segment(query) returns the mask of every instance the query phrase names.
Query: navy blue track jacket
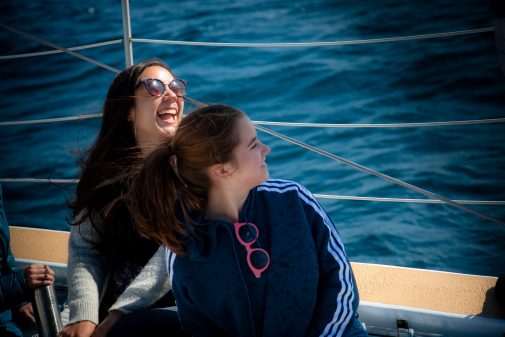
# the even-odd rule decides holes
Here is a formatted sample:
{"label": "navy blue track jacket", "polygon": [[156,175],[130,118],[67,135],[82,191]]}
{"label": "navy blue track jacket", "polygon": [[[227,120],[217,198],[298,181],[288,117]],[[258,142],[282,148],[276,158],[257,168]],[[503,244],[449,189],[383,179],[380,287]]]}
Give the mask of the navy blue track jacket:
{"label": "navy blue track jacket", "polygon": [[[262,248],[269,252],[271,264],[259,279],[254,276],[246,261],[246,249],[237,240],[232,223],[224,221],[213,221],[203,226],[195,226],[196,238],[186,244],[187,256],[177,256],[167,248],[167,267],[183,327],[194,336],[274,337],[289,336],[343,336],[352,325],[359,302],[358,293],[352,270],[339,235],[332,221],[309,191],[296,182],[276,179],[271,179],[251,190],[240,214],[240,222],[252,222],[259,228],[259,239],[251,246]],[[201,214],[199,224],[204,222]]]}

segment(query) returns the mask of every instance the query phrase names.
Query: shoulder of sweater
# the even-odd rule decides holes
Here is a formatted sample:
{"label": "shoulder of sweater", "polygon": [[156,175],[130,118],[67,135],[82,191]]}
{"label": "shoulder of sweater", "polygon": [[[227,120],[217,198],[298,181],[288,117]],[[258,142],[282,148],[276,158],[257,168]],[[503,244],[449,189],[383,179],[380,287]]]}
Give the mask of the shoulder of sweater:
{"label": "shoulder of sweater", "polygon": [[88,240],[92,241],[99,238],[99,236],[97,232],[93,227],[89,221],[84,221],[84,222],[78,225],[71,225],[70,232],[70,236],[72,240],[75,240],[80,241],[85,239]]}

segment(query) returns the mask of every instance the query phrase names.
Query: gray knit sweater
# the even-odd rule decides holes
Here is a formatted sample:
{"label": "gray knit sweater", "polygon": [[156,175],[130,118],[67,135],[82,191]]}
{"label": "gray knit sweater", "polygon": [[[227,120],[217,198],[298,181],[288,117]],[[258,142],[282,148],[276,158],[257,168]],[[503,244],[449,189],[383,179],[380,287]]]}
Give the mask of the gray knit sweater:
{"label": "gray knit sweater", "polygon": [[[71,230],[69,242],[69,253],[67,270],[69,317],[69,324],[81,321],[89,321],[99,324],[99,304],[105,292],[111,270],[110,262],[94,248],[90,242],[97,237],[96,232],[87,221],[79,226],[71,226]],[[119,297],[109,310],[119,310],[127,314],[147,309],[171,289],[165,263],[165,250],[161,246],[139,274]]]}

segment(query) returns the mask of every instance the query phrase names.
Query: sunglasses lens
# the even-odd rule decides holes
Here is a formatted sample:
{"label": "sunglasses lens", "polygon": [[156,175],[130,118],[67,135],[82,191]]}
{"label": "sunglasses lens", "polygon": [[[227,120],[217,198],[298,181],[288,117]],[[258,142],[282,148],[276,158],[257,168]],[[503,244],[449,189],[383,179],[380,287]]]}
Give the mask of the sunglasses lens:
{"label": "sunglasses lens", "polygon": [[164,87],[163,83],[159,80],[155,79],[148,79],[145,81],[145,85],[147,90],[151,95],[159,97],[163,95],[164,91]]}
{"label": "sunglasses lens", "polygon": [[253,250],[250,256],[250,261],[253,266],[257,269],[260,270],[264,268],[268,265],[269,260],[267,254],[262,250]]}
{"label": "sunglasses lens", "polygon": [[186,83],[183,81],[179,79],[174,79],[169,83],[169,87],[178,97],[182,97],[186,95]]}
{"label": "sunglasses lens", "polygon": [[258,233],[255,227],[248,225],[244,225],[239,228],[239,235],[241,240],[246,243],[250,243],[257,239],[258,235]]}

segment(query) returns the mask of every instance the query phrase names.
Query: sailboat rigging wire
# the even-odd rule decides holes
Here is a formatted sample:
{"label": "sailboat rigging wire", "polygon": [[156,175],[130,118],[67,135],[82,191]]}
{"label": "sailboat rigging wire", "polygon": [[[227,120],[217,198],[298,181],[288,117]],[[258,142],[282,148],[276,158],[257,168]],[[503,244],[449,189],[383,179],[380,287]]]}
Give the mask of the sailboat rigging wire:
{"label": "sailboat rigging wire", "polygon": [[184,96],[184,100],[192,104],[196,105],[197,108],[199,108],[207,106],[208,105],[197,100],[191,98],[187,96]]}
{"label": "sailboat rigging wire", "polygon": [[[360,201],[388,202],[405,203],[413,203],[436,204],[444,204],[445,202],[440,200],[428,199],[402,198],[391,198],[377,197],[355,196],[338,195],[318,194],[313,194],[316,198],[337,200]],[[487,200],[452,200],[460,204],[488,205],[505,205],[505,201]]]}
{"label": "sailboat rigging wire", "polygon": [[343,124],[321,123],[306,123],[284,122],[260,121],[254,122],[258,125],[283,126],[300,127],[309,127],[332,128],[397,128],[420,127],[450,126],[463,125],[487,124],[498,123],[505,123],[505,118],[495,118],[493,119],[467,120],[459,121],[431,122],[407,123],[387,123],[369,124],[353,123]]}
{"label": "sailboat rigging wire", "polygon": [[256,128],[264,132],[297,145],[324,156],[337,161],[366,173],[373,175],[385,180],[396,184],[426,196],[432,199],[436,199],[453,206],[498,224],[505,225],[505,222],[493,217],[467,207],[461,204],[437,194],[431,192],[382,173],[376,171],[364,166],[345,159],[297,140],[274,131],[259,125],[255,125]]}
{"label": "sailboat rigging wire", "polygon": [[[71,121],[77,120],[81,120],[95,118],[101,118],[103,113],[95,113],[93,114],[85,114],[76,116],[60,117],[53,118],[32,120],[18,121],[8,121],[0,122],[0,126],[12,126],[21,125],[38,124],[51,123]],[[184,99],[189,102],[197,106],[198,107],[205,106],[205,104],[198,101],[190,98],[186,96]]]}
{"label": "sailboat rigging wire", "polygon": [[148,39],[132,38],[131,42],[144,43],[199,46],[210,47],[231,47],[254,48],[275,48],[298,47],[308,47],[331,46],[366,44],[405,41],[414,40],[429,39],[453,36],[457,36],[480,33],[491,32],[495,30],[493,27],[458,31],[439,33],[426,34],[405,36],[385,38],[380,38],[357,40],[331,41],[329,42],[311,42],[289,43],[244,43],[222,42],[206,42],[184,41],[170,40]]}
{"label": "sailboat rigging wire", "polygon": [[[345,124],[323,123],[309,123],[287,122],[259,121],[253,122],[258,125],[282,126],[293,127],[308,127],[331,128],[397,128],[420,127],[452,126],[465,125],[493,124],[496,123],[505,123],[505,117],[501,118],[472,120],[455,121],[435,122],[403,123],[397,123],[359,124],[351,123]],[[15,121],[8,121],[0,122],[0,126],[9,126],[33,124],[38,124],[79,120],[102,117],[102,113],[95,113],[93,114],[86,114],[75,116],[61,117],[35,120]],[[205,106],[205,104],[191,98],[185,96],[185,100],[199,107]]]}
{"label": "sailboat rigging wire", "polygon": [[40,43],[51,47],[59,50],[70,55],[88,62],[116,73],[120,73],[120,70],[90,58],[64,48],[57,45],[48,41],[44,40],[30,34],[24,32],[17,29],[4,24],[0,22],[0,27],[1,27],[17,34],[27,37]]}
{"label": "sailboat rigging wire", "polygon": [[[319,199],[345,200],[352,201],[366,201],[385,202],[408,203],[442,204],[446,202],[440,200],[428,199],[402,198],[367,197],[359,196],[333,195],[325,194],[314,194],[315,197]],[[70,184],[75,184],[79,182],[78,178],[73,179],[29,178],[0,178],[0,183],[47,183]],[[505,201],[487,200],[452,200],[460,204],[489,205],[505,205]]]}
{"label": "sailboat rigging wire", "polygon": [[0,122],[0,126],[9,126],[20,125],[37,124],[50,123],[70,121],[76,120],[80,120],[94,118],[98,118],[102,117],[102,113],[97,113],[93,114],[87,114],[75,116],[61,117],[56,118],[40,119],[36,120],[16,121],[12,121]]}
{"label": "sailboat rigging wire", "polygon": [[50,179],[44,178],[0,178],[0,183],[48,183],[69,184],[74,184],[79,182],[79,179],[54,179],[48,178]]}
{"label": "sailboat rigging wire", "polygon": [[[137,39],[133,38],[129,40],[132,42],[162,44],[185,45],[212,46],[231,47],[306,47],[347,45],[371,43],[390,42],[423,39],[465,35],[495,31],[493,27],[484,28],[451,32],[409,36],[375,39],[323,42],[282,43],[231,43],[209,42],[176,41],[166,40]],[[6,55],[0,56],[0,60],[6,60],[30,57],[42,56],[66,52],[63,49],[20,54]],[[116,39],[92,44],[66,48],[66,50],[71,51],[81,50],[123,43],[123,39]]]}
{"label": "sailboat rigging wire", "polygon": [[[48,50],[50,51],[35,52],[31,53],[17,54],[0,56],[0,60],[4,60],[24,58],[30,57],[41,56],[63,53],[65,51],[57,50]],[[114,40],[97,43],[92,44],[73,47],[67,48],[66,49],[71,51],[82,50],[100,47],[114,44],[118,44],[122,43],[123,39],[117,39],[119,40]]]}

